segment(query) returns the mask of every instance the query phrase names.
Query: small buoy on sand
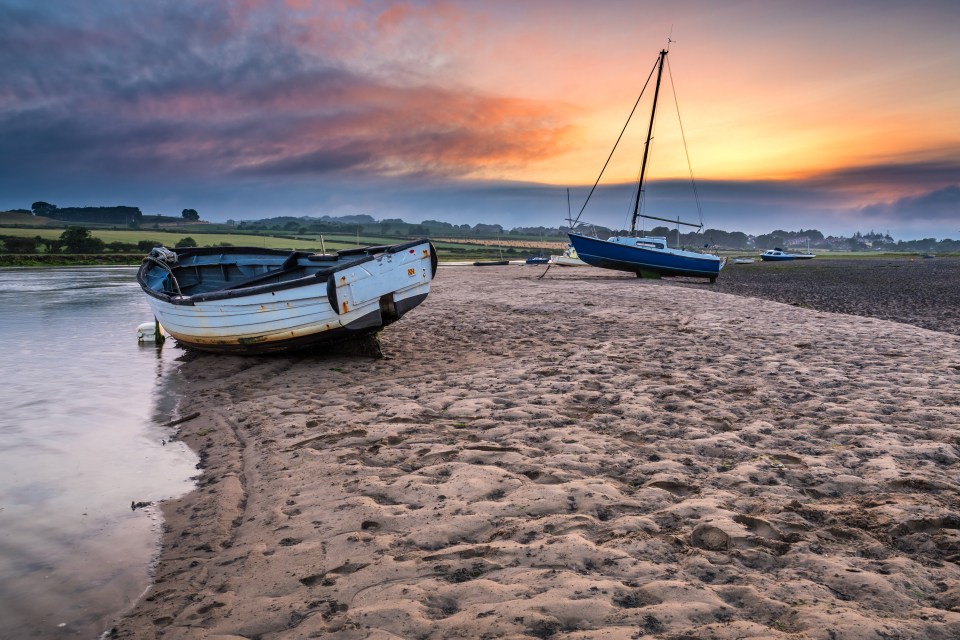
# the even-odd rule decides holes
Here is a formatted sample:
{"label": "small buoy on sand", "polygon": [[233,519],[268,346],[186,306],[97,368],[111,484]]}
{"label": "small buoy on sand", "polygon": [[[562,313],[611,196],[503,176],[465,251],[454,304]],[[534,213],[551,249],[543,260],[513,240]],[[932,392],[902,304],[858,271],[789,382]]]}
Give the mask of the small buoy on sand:
{"label": "small buoy on sand", "polygon": [[162,344],[164,340],[162,329],[158,321],[141,323],[137,328],[137,341],[142,344],[147,343],[151,343]]}

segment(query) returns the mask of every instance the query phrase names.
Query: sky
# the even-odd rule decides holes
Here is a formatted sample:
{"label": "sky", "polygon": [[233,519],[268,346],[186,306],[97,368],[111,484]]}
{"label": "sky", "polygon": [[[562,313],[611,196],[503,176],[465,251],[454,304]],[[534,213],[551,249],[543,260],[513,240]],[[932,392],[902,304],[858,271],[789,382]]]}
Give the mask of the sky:
{"label": "sky", "polygon": [[[149,214],[177,215],[191,207],[211,222],[281,216],[370,214],[373,218],[556,227],[565,223],[569,207],[581,220],[614,228],[627,226],[651,107],[653,82],[644,90],[662,48],[669,47],[648,165],[643,212],[753,234],[814,228],[836,236],[877,230],[899,239],[960,237],[960,2],[810,1],[483,0],[364,1],[354,0],[97,0],[0,0],[0,209],[27,208],[39,200],[65,206],[132,205]],[[582,206],[642,89],[638,108],[588,205]]]}

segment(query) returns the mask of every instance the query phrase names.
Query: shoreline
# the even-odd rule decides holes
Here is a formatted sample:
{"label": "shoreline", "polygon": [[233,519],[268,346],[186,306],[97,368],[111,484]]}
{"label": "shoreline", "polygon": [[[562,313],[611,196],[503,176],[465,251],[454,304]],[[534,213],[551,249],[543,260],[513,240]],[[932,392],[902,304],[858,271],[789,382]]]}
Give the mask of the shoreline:
{"label": "shoreline", "polygon": [[945,471],[960,461],[956,389],[960,380],[960,337],[882,320],[828,313],[701,288],[676,287],[594,269],[553,270],[540,282],[532,269],[445,269],[425,304],[382,334],[384,360],[315,355],[274,358],[189,357],[180,370],[192,390],[182,401],[181,414],[201,413],[181,426],[180,437],[199,453],[204,468],[195,491],[162,507],[166,522],[154,587],[116,626],[110,638],[285,637],[650,637],[871,638],[880,633],[944,639],[960,635],[960,537],[956,520],[958,483]]}

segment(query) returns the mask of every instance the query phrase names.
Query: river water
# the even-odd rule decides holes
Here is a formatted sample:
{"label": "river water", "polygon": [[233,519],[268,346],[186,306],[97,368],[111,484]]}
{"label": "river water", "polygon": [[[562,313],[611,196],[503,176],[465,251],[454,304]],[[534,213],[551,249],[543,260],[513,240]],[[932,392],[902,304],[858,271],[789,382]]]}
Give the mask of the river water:
{"label": "river water", "polygon": [[153,318],[135,281],[135,268],[0,269],[0,638],[95,638],[109,628],[113,620],[138,599],[149,584],[149,567],[157,551],[161,524],[156,506],[133,510],[130,502],[156,502],[191,490],[198,458],[180,442],[169,442],[174,429],[162,426],[178,416],[179,378],[176,359],[182,352],[168,343],[163,349],[137,344],[135,328]]}

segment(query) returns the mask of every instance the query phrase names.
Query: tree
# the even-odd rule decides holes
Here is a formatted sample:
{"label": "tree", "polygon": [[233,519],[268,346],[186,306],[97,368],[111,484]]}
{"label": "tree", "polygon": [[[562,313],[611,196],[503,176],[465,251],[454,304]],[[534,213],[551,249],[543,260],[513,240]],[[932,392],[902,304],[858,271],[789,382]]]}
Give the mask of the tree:
{"label": "tree", "polygon": [[199,221],[200,219],[199,213],[194,209],[184,209],[182,212],[182,219],[189,221]]}
{"label": "tree", "polygon": [[109,253],[130,253],[134,252],[139,248],[136,244],[117,241],[113,242],[107,243],[105,247]]}
{"label": "tree", "polygon": [[181,239],[175,244],[175,248],[192,248],[197,247],[197,242],[191,237],[188,236]]}
{"label": "tree", "polygon": [[763,234],[756,236],[755,243],[758,249],[770,249],[784,246],[785,242],[784,231],[775,231],[770,234]]}
{"label": "tree", "polygon": [[60,239],[67,253],[101,253],[105,246],[103,240],[93,237],[89,229],[77,226],[70,226],[61,234]]}
{"label": "tree", "polygon": [[858,232],[853,236],[848,241],[849,248],[853,251],[859,251],[867,249],[867,244],[861,239],[862,235]]}
{"label": "tree", "polygon": [[41,216],[48,216],[56,212],[58,207],[56,205],[41,201],[32,203],[31,208],[34,215]]}
{"label": "tree", "polygon": [[37,238],[31,238],[8,236],[2,236],[0,241],[5,247],[6,252],[10,253],[29,254],[37,253]]}

